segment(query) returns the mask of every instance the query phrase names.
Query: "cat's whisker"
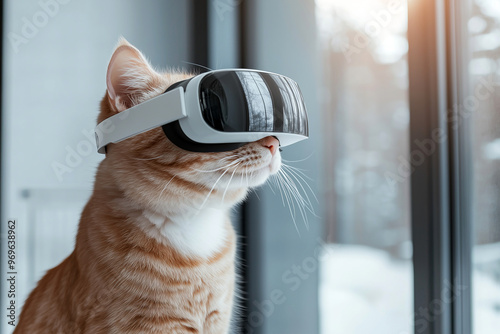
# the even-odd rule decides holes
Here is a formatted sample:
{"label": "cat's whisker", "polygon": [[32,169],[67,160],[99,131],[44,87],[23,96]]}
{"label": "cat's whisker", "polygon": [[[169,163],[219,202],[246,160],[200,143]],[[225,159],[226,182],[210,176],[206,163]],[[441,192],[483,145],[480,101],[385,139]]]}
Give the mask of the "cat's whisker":
{"label": "cat's whisker", "polygon": [[299,168],[283,163],[282,162],[282,166],[284,166],[290,169],[292,169],[303,176],[304,177],[312,181],[314,180],[306,174],[305,171],[307,171],[307,170]]}
{"label": "cat's whisker", "polygon": [[[239,186],[244,187],[242,186],[249,187],[248,178],[248,170],[246,169],[245,168],[241,174],[240,182]],[[241,165],[240,167],[242,167]]]}
{"label": "cat's whisker", "polygon": [[282,191],[279,183],[278,177],[277,175],[273,175],[272,180],[280,192],[281,197],[283,206],[285,206],[285,204]]}
{"label": "cat's whisker", "polygon": [[[296,230],[299,236],[300,236],[300,232],[297,225],[295,217],[295,207],[294,203],[289,198],[288,192],[287,194],[286,182],[283,178],[281,174],[281,170],[280,169],[277,175],[279,179],[281,182],[279,183],[283,190],[283,194],[285,195],[286,203],[287,201],[289,211]],[[292,204],[293,206],[293,213],[292,210]]]}
{"label": "cat's whisker", "polygon": [[134,158],[132,159],[136,160],[144,161],[153,160],[159,159],[165,156],[163,154],[157,157],[151,158]]}
{"label": "cat's whisker", "polygon": [[201,170],[193,168],[189,168],[192,170],[196,172],[203,173],[211,173],[223,170],[224,169],[226,169],[238,164],[239,162],[237,161],[232,163],[231,163],[227,165],[214,169],[210,170]]}
{"label": "cat's whisker", "polygon": [[267,184],[272,192],[274,196],[275,194],[276,196],[276,194],[272,186],[271,182],[272,178],[270,178],[270,182],[267,182]]}
{"label": "cat's whisker", "polygon": [[199,210],[203,209],[204,206],[210,196],[217,184],[224,175],[228,172],[230,167],[228,167],[219,177],[214,184],[210,190],[208,194],[201,205],[199,209]]}
{"label": "cat's whisker", "polygon": [[222,170],[228,168],[237,163],[238,162],[233,162],[229,164],[224,166],[219,167],[215,169],[207,170],[203,170],[190,167],[190,169],[196,172],[203,173],[210,173]]}
{"label": "cat's whisker", "polygon": [[285,206],[283,195],[282,191],[277,180],[277,176],[276,175],[272,175],[270,178],[270,182],[269,183],[270,187],[273,192],[273,194],[276,194],[275,190],[272,188],[274,187],[279,190],[282,202],[282,205]]}
{"label": "cat's whisker", "polygon": [[[300,192],[295,183],[286,172],[287,171],[283,170],[283,174],[286,179],[287,179],[290,186],[296,202],[297,202],[299,209],[301,215],[304,220],[307,229],[309,228],[309,224],[306,209],[314,214],[312,205],[306,193],[305,194],[307,198],[307,202],[300,193]],[[300,183],[298,184],[302,187]],[[304,191],[305,193],[305,189],[303,189]]]}
{"label": "cat's whisker", "polygon": [[292,204],[294,203],[290,203],[289,197],[288,190],[286,186],[286,181],[281,174],[281,169],[277,175],[280,181],[280,186],[282,187],[284,196],[287,203],[287,207],[288,207],[293,220],[295,221],[295,209],[293,206],[293,213],[292,210]]}
{"label": "cat's whisker", "polygon": [[[308,204],[308,205],[312,206],[311,201],[310,201],[306,191],[299,179],[289,170],[286,169],[286,168],[282,170],[283,174],[283,175],[288,181],[288,182],[303,201],[303,202]],[[303,194],[307,197],[304,199],[297,186],[297,182],[303,191],[305,193]]]}
{"label": "cat's whisker", "polygon": [[302,162],[312,157],[315,152],[313,150],[313,153],[312,151],[310,155],[303,159],[297,160],[288,160],[282,159],[283,162],[289,163],[293,163]]}
{"label": "cat's whisker", "polygon": [[249,174],[248,167],[245,171],[246,180],[247,184],[247,188],[249,185]]}
{"label": "cat's whisker", "polygon": [[221,161],[221,163],[234,158],[237,158],[232,161],[232,162],[242,160],[243,157],[239,156],[241,155],[236,154],[232,155],[229,156],[225,157],[224,157],[219,160],[220,163]]}
{"label": "cat's whisker", "polygon": [[260,201],[260,198],[256,189],[252,189],[253,192],[259,201]]}
{"label": "cat's whisker", "polygon": [[287,187],[289,192],[290,200],[293,206],[295,218],[296,216],[297,218],[296,209],[303,217],[302,212],[302,206],[305,204],[301,202],[301,201],[297,199],[297,194],[296,196],[295,190],[288,180],[284,174],[285,183],[286,187]]}
{"label": "cat's whisker", "polygon": [[158,201],[160,200],[163,193],[167,188],[168,186],[177,175],[173,175],[173,176],[166,184],[163,188],[158,197]]}
{"label": "cat's whisker", "polygon": [[307,214],[305,210],[306,209],[311,212],[312,212],[312,205],[310,201],[306,201],[300,193],[295,183],[286,172],[285,170],[282,170],[282,174],[283,176],[286,180],[292,195],[293,195],[294,199],[297,203],[299,211],[303,219],[307,229],[309,229],[309,226]]}
{"label": "cat's whisker", "polygon": [[[162,195],[167,188],[168,186],[177,175],[173,175],[171,179],[165,184],[157,198],[158,203],[159,202],[161,198]],[[153,202],[152,198],[149,202],[149,204],[153,203]]]}
{"label": "cat's whisker", "polygon": [[206,66],[200,64],[187,61],[181,61],[184,63],[200,67],[201,68],[208,69],[206,70],[212,71],[214,70]]}
{"label": "cat's whisker", "polygon": [[230,155],[225,157],[220,160],[220,161],[224,161],[232,158],[241,158],[239,154],[232,154],[234,155]]}
{"label": "cat's whisker", "polygon": [[309,203],[309,207],[306,206],[307,210],[316,218],[320,218],[315,212],[311,202],[307,194],[307,192],[302,185],[302,183],[297,178],[297,177],[301,179],[305,184],[313,196],[316,201],[316,203],[320,203],[316,196],[314,192],[310,186],[300,175],[295,172],[295,176],[293,170],[289,170],[291,176],[295,178],[297,182],[301,187],[303,191],[306,196]]}
{"label": "cat's whisker", "polygon": [[307,216],[305,212],[304,208],[308,208],[309,204],[310,206],[310,201],[309,203],[303,198],[298,189],[294,181],[287,175],[285,170],[282,170],[282,174],[285,179],[288,186],[291,194],[296,202],[299,210],[299,212],[303,218],[306,224],[306,227],[308,227],[308,223]]}
{"label": "cat's whisker", "polygon": [[227,165],[215,169],[209,170],[203,170],[197,169],[190,167],[190,169],[196,171],[196,172],[207,173],[215,172],[221,170],[228,168],[236,164],[239,164],[242,160],[242,158],[240,158],[233,161]]}
{"label": "cat's whisker", "polygon": [[235,166],[235,169],[232,174],[224,192],[222,198],[222,204],[224,201],[224,199],[227,191],[229,187],[234,175],[237,170],[237,169],[240,164],[239,162],[239,164]]}
{"label": "cat's whisker", "polygon": [[[310,208],[312,208],[312,204],[306,190],[300,181],[300,179],[305,183],[309,190],[312,194],[317,202],[319,203],[319,202],[316,196],[307,182],[301,176],[291,169],[288,169],[289,175],[290,176],[296,180],[298,185],[300,186],[303,192],[306,197],[309,204]],[[286,168],[284,169],[287,170],[288,165],[282,165]],[[314,212],[310,212],[313,213],[314,215]]]}

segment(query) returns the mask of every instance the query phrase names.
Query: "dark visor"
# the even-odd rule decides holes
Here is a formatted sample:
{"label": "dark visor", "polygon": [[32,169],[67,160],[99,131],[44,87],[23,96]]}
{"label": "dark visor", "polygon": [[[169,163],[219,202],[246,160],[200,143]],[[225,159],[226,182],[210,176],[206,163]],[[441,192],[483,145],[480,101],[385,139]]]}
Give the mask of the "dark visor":
{"label": "dark visor", "polygon": [[270,132],[299,134],[308,136],[308,123],[305,104],[297,83],[287,77],[275,74],[251,71],[220,71],[208,75],[200,81],[200,104],[204,120],[214,129],[223,132]]}

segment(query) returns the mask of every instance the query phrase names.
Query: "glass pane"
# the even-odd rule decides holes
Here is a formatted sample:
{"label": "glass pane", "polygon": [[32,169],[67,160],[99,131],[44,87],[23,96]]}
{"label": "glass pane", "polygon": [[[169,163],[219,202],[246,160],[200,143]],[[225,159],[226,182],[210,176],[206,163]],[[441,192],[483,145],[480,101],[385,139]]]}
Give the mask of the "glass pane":
{"label": "glass pane", "polygon": [[463,115],[472,115],[473,138],[472,151],[474,156],[473,163],[473,229],[474,233],[473,264],[473,326],[475,334],[488,334],[497,333],[500,326],[500,168],[500,93],[499,89],[500,77],[500,3],[496,0],[474,0],[468,18],[469,42],[471,50],[471,57],[468,70],[471,92],[474,94],[468,103],[464,101],[465,110],[471,112]]}
{"label": "glass pane", "polygon": [[328,248],[324,250],[320,280],[321,333],[372,334],[392,334],[413,333],[413,291],[412,248],[410,232],[410,173],[407,168],[409,126],[407,44],[407,13],[406,2],[383,0],[316,0],[318,29],[323,59],[323,104],[326,141],[326,171],[327,203],[332,203],[326,214]]}

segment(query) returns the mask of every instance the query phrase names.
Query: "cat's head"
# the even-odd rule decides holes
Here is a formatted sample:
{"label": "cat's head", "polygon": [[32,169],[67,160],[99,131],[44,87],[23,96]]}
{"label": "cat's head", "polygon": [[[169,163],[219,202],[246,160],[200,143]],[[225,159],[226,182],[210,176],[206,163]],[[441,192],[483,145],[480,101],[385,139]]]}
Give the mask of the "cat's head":
{"label": "cat's head", "polygon": [[[281,164],[278,140],[273,137],[267,137],[255,142],[249,143],[233,151],[210,153],[191,152],[181,149],[169,141],[160,127],[107,146],[106,164],[112,171],[112,176],[128,197],[138,200],[141,204],[148,205],[159,211],[163,210],[166,202],[169,208],[173,205],[183,211],[204,206],[227,207],[241,200],[245,197],[248,188],[261,185],[272,175],[279,171]],[[162,94],[171,85],[179,81],[190,78],[193,74],[176,71],[157,72],[150,65],[140,51],[123,39],[119,43],[109,63],[107,75],[107,92],[101,103],[101,111],[98,118],[98,123],[137,104]]]}

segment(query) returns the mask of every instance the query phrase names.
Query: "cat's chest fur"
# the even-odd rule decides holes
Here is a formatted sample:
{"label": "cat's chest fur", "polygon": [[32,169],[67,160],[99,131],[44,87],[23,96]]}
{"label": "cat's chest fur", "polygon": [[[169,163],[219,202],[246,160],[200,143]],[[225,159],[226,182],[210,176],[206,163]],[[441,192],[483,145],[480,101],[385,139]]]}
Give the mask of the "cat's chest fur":
{"label": "cat's chest fur", "polygon": [[213,208],[206,208],[197,212],[186,215],[180,215],[172,217],[166,217],[149,210],[143,211],[143,219],[140,225],[143,230],[151,237],[155,238],[158,242],[165,243],[169,245],[182,255],[192,257],[209,258],[221,250],[227,240],[227,234],[228,214],[226,210]]}

